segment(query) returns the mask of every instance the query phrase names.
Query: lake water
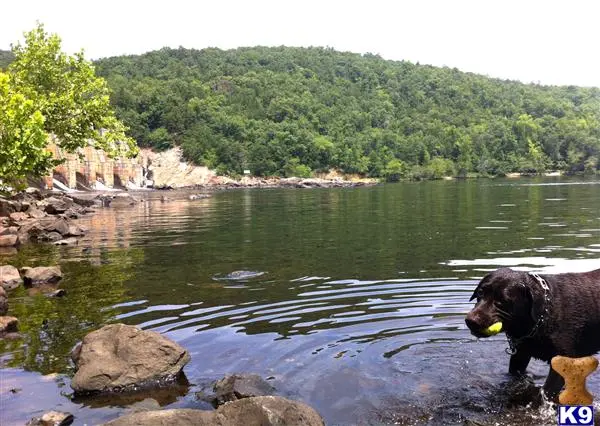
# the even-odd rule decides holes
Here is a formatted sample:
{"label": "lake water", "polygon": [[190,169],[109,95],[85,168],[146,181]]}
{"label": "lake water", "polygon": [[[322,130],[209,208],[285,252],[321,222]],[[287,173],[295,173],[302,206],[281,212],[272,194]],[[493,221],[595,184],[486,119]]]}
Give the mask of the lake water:
{"label": "lake water", "polygon": [[[562,178],[512,180],[480,180],[390,184],[370,188],[294,190],[240,190],[216,193],[209,199],[190,201],[186,192],[141,193],[145,201],[131,208],[103,209],[82,221],[92,229],[77,247],[26,246],[17,253],[0,253],[0,262],[17,266],[61,264],[67,297],[59,299],[28,295],[23,287],[11,294],[9,314],[20,318],[23,339],[0,342],[0,415],[3,425],[22,424],[32,416],[55,408],[75,414],[77,424],[97,424],[140,406],[211,408],[195,398],[196,390],[230,372],[248,372],[270,377],[279,394],[306,402],[318,410],[329,424],[460,424],[535,425],[556,423],[550,407],[534,408],[516,405],[516,385],[507,374],[508,360],[505,335],[479,341],[468,333],[463,318],[472,305],[468,300],[479,278],[500,265],[541,272],[584,271],[600,267],[600,181]],[[118,400],[71,401],[69,351],[84,334],[110,322],[122,322],[165,333],[190,351],[192,359],[184,370],[190,385],[151,394],[156,401],[143,400],[147,395]],[[221,279],[237,269],[265,272],[244,282]],[[543,382],[548,366],[534,361],[529,370],[536,383]],[[591,392],[600,395],[600,374],[588,381]],[[161,194],[173,199],[161,203]]]}

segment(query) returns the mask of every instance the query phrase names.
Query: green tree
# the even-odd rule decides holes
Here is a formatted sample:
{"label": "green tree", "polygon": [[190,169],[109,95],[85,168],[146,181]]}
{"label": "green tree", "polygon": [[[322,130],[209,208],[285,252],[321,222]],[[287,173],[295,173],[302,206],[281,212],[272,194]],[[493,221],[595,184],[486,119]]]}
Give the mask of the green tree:
{"label": "green tree", "polygon": [[[39,130],[41,124],[47,140],[50,134],[56,136],[56,143],[70,153],[89,144],[105,151],[111,156],[135,155],[138,151],[134,140],[125,135],[126,128],[115,116],[110,105],[110,92],[105,80],[95,75],[94,67],[84,57],[82,52],[70,56],[62,52],[60,39],[56,34],[48,35],[39,23],[36,28],[25,34],[25,45],[18,44],[11,46],[15,57],[7,70],[9,78],[3,77],[4,93],[2,122],[9,120],[12,124],[8,125],[2,124],[2,149],[7,152],[25,152],[34,157],[20,163],[11,162],[2,168],[1,178],[4,182],[22,180],[24,172],[39,175],[45,173],[51,165],[46,154],[39,147],[42,136]],[[30,132],[22,132],[29,127]],[[29,143],[32,147],[26,148]]]}
{"label": "green tree", "polygon": [[384,176],[388,182],[395,182],[399,181],[403,177],[404,177],[407,171],[406,166],[401,160],[397,159],[391,159],[387,164],[384,170]]}
{"label": "green tree", "polygon": [[44,117],[32,100],[27,99],[21,94],[15,92],[11,85],[10,76],[0,72],[0,187],[10,186],[14,188],[23,186],[27,175],[41,175],[56,163],[50,152],[45,149],[47,144],[47,135],[44,129]]}

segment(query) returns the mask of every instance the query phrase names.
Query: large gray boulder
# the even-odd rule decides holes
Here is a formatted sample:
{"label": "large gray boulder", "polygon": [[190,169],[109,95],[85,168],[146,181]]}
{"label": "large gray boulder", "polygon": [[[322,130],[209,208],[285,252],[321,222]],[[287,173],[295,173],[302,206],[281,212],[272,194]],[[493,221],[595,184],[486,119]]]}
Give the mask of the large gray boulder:
{"label": "large gray boulder", "polygon": [[25,267],[21,270],[24,283],[25,287],[34,287],[42,285],[51,284],[55,284],[59,282],[62,278],[62,273],[60,267],[56,266],[50,267],[34,267],[36,268]]}
{"label": "large gray boulder", "polygon": [[214,411],[210,411],[187,409],[173,409],[169,410],[140,412],[124,416],[105,424],[107,426],[156,426],[179,425],[216,426],[282,426],[286,425],[295,426],[324,426],[324,422],[320,415],[311,407],[303,403],[289,400],[281,397],[269,396],[242,399],[228,403]]}
{"label": "large gray boulder", "polygon": [[71,382],[71,386],[75,392],[81,394],[98,392],[125,391],[135,387],[151,386],[177,377],[190,359],[188,352],[182,347],[157,332],[142,330],[136,327],[120,324],[112,324],[90,333],[84,337],[82,343],[75,348],[72,354],[72,358],[76,365],[77,371]]}
{"label": "large gray boulder", "polygon": [[0,286],[9,291],[14,289],[18,287],[22,282],[19,272],[14,266],[8,265],[2,265],[0,268]]}

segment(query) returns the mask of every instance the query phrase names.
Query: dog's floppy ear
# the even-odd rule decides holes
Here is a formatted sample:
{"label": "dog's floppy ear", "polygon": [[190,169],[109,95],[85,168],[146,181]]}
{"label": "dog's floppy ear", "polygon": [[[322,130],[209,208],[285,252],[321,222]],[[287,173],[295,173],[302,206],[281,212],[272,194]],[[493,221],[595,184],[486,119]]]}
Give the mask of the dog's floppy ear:
{"label": "dog's floppy ear", "polygon": [[491,279],[491,273],[484,276],[475,289],[469,300],[470,301],[472,301],[477,298],[477,294],[479,291],[482,285],[487,282]]}
{"label": "dog's floppy ear", "polygon": [[542,313],[544,308],[544,294],[543,290],[538,282],[534,278],[527,274],[527,279],[525,285],[526,292],[530,303],[530,313],[531,319],[535,322],[538,320]]}

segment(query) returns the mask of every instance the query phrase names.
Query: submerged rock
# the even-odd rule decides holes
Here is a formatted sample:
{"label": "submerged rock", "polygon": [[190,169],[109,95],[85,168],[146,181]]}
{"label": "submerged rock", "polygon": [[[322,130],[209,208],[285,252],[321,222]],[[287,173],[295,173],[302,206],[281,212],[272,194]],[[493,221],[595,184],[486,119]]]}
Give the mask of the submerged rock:
{"label": "submerged rock", "polygon": [[265,274],[265,272],[259,271],[239,270],[241,271],[235,271],[223,276],[218,276],[220,275],[213,276],[213,280],[229,280],[231,281],[246,280],[254,278],[261,276]]}
{"label": "submerged rock", "polygon": [[70,413],[54,411],[51,411],[46,413],[39,417],[36,417],[30,420],[25,426],[66,426],[71,424],[74,420],[74,416]]}
{"label": "submerged rock", "polygon": [[8,265],[0,266],[0,284],[5,290],[9,291],[14,289],[18,287],[22,282],[19,272],[14,266]]}
{"label": "submerged rock", "polygon": [[71,386],[75,392],[81,394],[97,392],[124,391],[139,387],[153,386],[162,382],[171,380],[181,373],[182,369],[190,361],[190,356],[184,348],[158,333],[151,331],[145,331],[135,327],[122,324],[110,324],[85,336],[81,344],[73,350],[72,358],[76,365],[77,371],[71,382]]}
{"label": "submerged rock", "polygon": [[117,193],[113,198],[111,204],[112,207],[117,207],[128,206],[136,204],[136,200],[130,194],[126,193]]}
{"label": "submerged rock", "polygon": [[57,289],[46,293],[47,298],[48,297],[53,297],[58,298],[66,296],[66,291],[63,289]]}
{"label": "submerged rock", "polygon": [[70,238],[63,239],[53,242],[54,245],[77,245],[78,243],[78,239],[74,237],[68,237]]}
{"label": "submerged rock", "polygon": [[175,425],[222,426],[281,426],[285,425],[304,426],[324,426],[324,422],[320,415],[311,407],[303,403],[289,400],[281,397],[265,396],[261,397],[247,398],[225,404],[214,411],[210,411],[187,409],[177,409],[141,412],[123,416],[105,424],[107,426],[124,426],[143,425],[152,426]]}
{"label": "submerged rock", "polygon": [[221,405],[227,402],[250,397],[263,396],[272,395],[275,389],[261,377],[255,374],[233,374],[225,377],[214,384],[213,390],[215,394],[215,405]]}
{"label": "submerged rock", "polygon": [[193,194],[189,196],[190,201],[191,200],[194,200],[210,198],[211,196],[208,194]]}
{"label": "submerged rock", "polygon": [[50,267],[34,267],[36,268],[25,267],[21,270],[23,278],[24,284],[27,287],[32,287],[39,286],[45,284],[55,284],[62,279],[62,273],[60,267],[56,266]]}

